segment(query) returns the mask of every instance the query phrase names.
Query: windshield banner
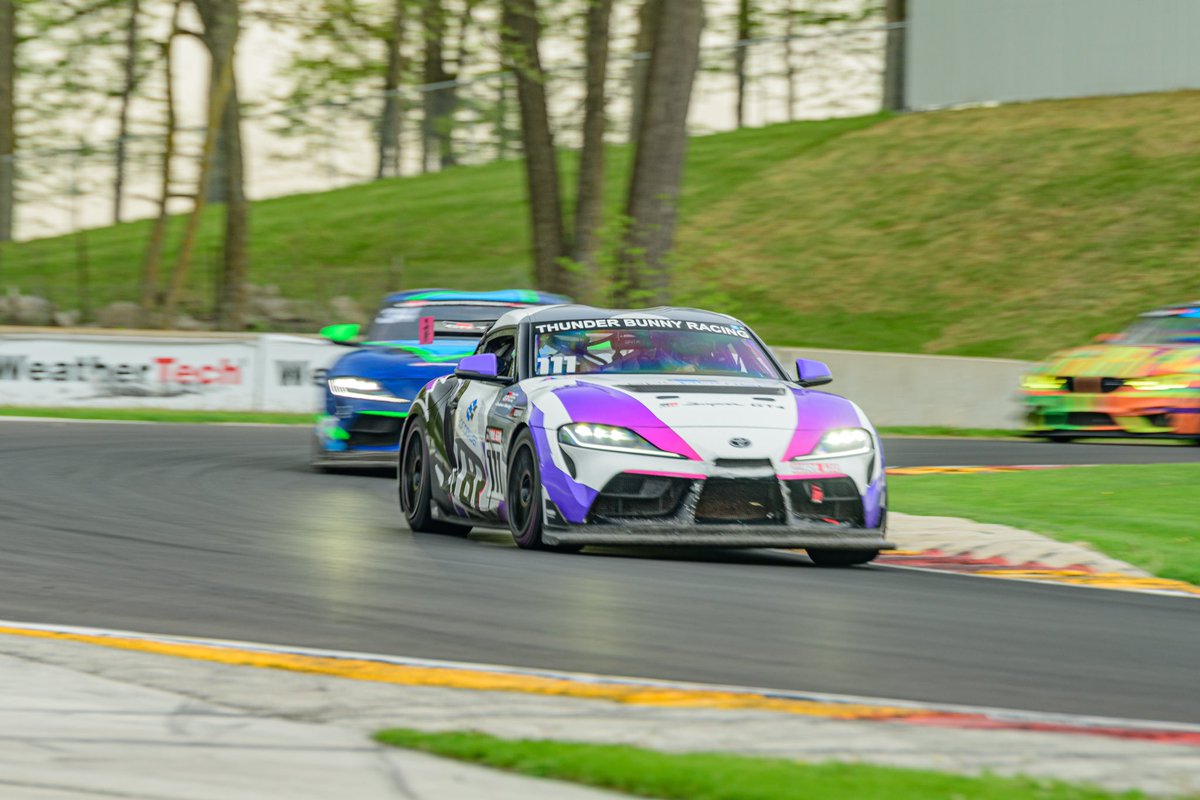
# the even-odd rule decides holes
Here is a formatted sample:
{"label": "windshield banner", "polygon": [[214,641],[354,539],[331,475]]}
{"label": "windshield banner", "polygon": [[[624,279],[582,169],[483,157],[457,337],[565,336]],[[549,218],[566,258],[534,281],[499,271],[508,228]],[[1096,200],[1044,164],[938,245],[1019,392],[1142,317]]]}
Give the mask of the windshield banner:
{"label": "windshield banner", "polygon": [[647,317],[627,317],[623,318],[569,320],[534,324],[533,329],[537,334],[603,329],[643,329],[692,331],[719,334],[749,339],[751,334],[743,327],[704,322]]}

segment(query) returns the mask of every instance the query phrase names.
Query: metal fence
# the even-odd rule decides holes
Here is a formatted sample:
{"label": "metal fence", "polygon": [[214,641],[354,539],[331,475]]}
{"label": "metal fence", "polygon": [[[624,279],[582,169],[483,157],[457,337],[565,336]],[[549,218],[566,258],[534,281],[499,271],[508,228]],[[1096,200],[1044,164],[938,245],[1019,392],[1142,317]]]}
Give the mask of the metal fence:
{"label": "metal fence", "polygon": [[[15,233],[18,240],[73,234],[52,248],[10,244],[0,247],[0,292],[16,290],[45,297],[61,309],[82,309],[86,314],[104,303],[137,298],[137,263],[129,263],[125,275],[93,267],[138,253],[146,228],[131,226],[91,237],[87,229],[112,223],[116,141],[86,141],[75,147],[21,150],[15,164],[18,193]],[[873,113],[881,106],[886,25],[802,28],[791,35],[755,39],[703,50],[701,70],[695,82],[689,124],[694,136],[738,128],[736,55],[744,56],[745,84],[741,126],[754,127],[792,120],[831,118]],[[253,199],[332,189],[375,180],[378,170],[378,130],[386,98],[380,91],[316,104],[249,108],[243,116],[248,194]],[[402,88],[398,93],[401,124],[397,149],[383,171],[390,177],[519,157],[520,143],[515,81],[511,74],[498,72],[440,84]],[[155,215],[163,152],[161,136],[143,134],[126,138],[125,220]],[[583,101],[582,65],[551,66],[546,84],[557,145],[568,149],[579,146]],[[614,145],[630,141],[633,76],[645,56],[614,54],[609,66],[608,138]],[[195,128],[177,130],[176,185],[194,186],[204,130]],[[215,226],[205,226],[199,241],[198,262],[215,264],[221,249]],[[451,112],[437,131],[426,122],[425,110],[441,101]],[[379,292],[378,282],[368,286],[344,286],[344,293],[369,297]],[[203,313],[206,269],[199,269],[196,310]],[[179,197],[169,204],[173,212],[186,212],[191,201]]]}

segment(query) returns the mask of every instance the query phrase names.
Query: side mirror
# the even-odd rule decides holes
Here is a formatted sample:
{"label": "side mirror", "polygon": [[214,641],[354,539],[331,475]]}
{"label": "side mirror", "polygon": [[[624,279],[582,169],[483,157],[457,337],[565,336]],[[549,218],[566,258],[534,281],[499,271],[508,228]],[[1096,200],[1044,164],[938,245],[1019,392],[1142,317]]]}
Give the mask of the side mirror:
{"label": "side mirror", "polygon": [[456,377],[469,380],[477,380],[485,382],[507,385],[513,382],[509,377],[499,375],[499,365],[495,353],[483,353],[465,357],[459,363],[454,373]]}
{"label": "side mirror", "polygon": [[1092,341],[1095,343],[1099,343],[1106,344],[1118,342],[1121,338],[1121,334],[1113,333],[1102,333],[1095,336]]}
{"label": "side mirror", "polygon": [[801,358],[796,360],[797,382],[804,387],[818,386],[830,383],[833,379],[830,369],[824,362]]}
{"label": "side mirror", "polygon": [[323,337],[336,344],[346,346],[357,346],[357,340],[361,331],[361,326],[357,324],[337,324],[323,327],[319,333]]}

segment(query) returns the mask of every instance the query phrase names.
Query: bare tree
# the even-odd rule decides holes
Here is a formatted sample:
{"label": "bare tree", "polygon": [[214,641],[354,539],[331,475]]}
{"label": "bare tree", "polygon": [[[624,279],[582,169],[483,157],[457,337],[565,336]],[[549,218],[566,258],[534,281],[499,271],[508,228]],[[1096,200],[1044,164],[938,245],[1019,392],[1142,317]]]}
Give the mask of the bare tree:
{"label": "bare tree", "polygon": [[636,141],[641,124],[645,96],[646,76],[648,72],[650,52],[654,44],[655,36],[655,28],[658,18],[658,7],[662,0],[643,0],[638,12],[638,30],[635,41],[631,79],[631,107],[628,137],[631,143]]}
{"label": "bare tree", "polygon": [[537,12],[536,0],[503,0],[502,21],[503,57],[517,75],[517,89],[532,228],[535,282],[539,288],[549,291],[564,291],[567,287],[567,276],[561,262],[566,252],[555,147],[550,127],[545,92],[545,74],[540,62],[539,45],[541,27]]}
{"label": "bare tree", "polygon": [[602,219],[604,176],[604,140],[607,123],[605,90],[609,49],[609,30],[613,0],[589,0],[586,18],[585,108],[576,199],[572,259],[584,268],[582,294],[589,295],[595,266],[595,252],[597,245],[597,230]]}
{"label": "bare tree", "polygon": [[15,209],[15,160],[16,140],[15,117],[15,87],[16,65],[15,61],[17,42],[15,5],[14,0],[0,0],[0,242],[11,240],[13,233],[13,221]]}
{"label": "bare tree", "polygon": [[179,33],[179,15],[183,0],[174,0],[169,32],[162,48],[163,79],[165,92],[165,115],[158,213],[153,223],[147,245],[142,267],[140,299],[144,320],[157,305],[159,290],[159,277],[163,247],[169,218],[169,203],[172,196],[173,170],[175,151],[176,118],[173,85],[174,78],[173,55],[173,45]]}
{"label": "bare tree", "polygon": [[736,16],[736,40],[734,50],[734,68],[736,80],[736,127],[740,129],[744,126],[746,93],[746,67],[748,47],[752,34],[752,11],[751,0],[738,0]]}
{"label": "bare tree", "polygon": [[402,123],[400,89],[405,63],[402,51],[407,12],[407,0],[393,0],[390,30],[385,34],[386,63],[384,85],[384,106],[379,127],[378,158],[376,177],[381,179],[387,175],[398,175],[400,171],[401,152],[400,148]]}
{"label": "bare tree", "polygon": [[626,207],[629,224],[620,252],[617,297],[619,303],[642,302],[666,303],[669,298],[669,274],[665,258],[672,244],[687,140],[687,116],[694,78],[699,65],[699,46],[704,17],[703,0],[659,0],[658,17],[654,24],[655,36],[646,83],[644,105]]}
{"label": "bare tree", "polygon": [[130,6],[126,32],[122,87],[120,93],[120,105],[118,115],[118,130],[115,151],[115,169],[113,207],[113,219],[115,223],[121,222],[127,155],[127,142],[129,134],[129,110],[137,85],[138,32],[140,12],[140,0],[129,0]]}
{"label": "bare tree", "polygon": [[[423,107],[424,111],[423,139],[424,143],[423,171],[429,170],[436,151],[436,160],[441,168],[453,166],[457,161],[453,145],[454,114],[458,103],[456,81],[467,56],[467,41],[472,22],[476,0],[465,0],[457,17],[456,30],[452,33],[444,0],[422,0],[422,27],[425,39],[422,78],[424,85]],[[447,55],[446,48],[448,42],[456,43],[451,55]]]}
{"label": "bare tree", "polygon": [[225,203],[225,219],[221,276],[216,308],[217,324],[222,327],[240,327],[247,267],[248,205],[244,190],[244,163],[241,130],[241,113],[234,63],[240,28],[240,0],[192,0],[205,26],[201,38],[210,55],[209,121],[217,124],[217,150],[219,169],[209,171],[209,186],[219,187],[215,194]]}
{"label": "bare tree", "polygon": [[169,318],[175,311],[182,297],[183,290],[186,285],[200,223],[207,203],[208,193],[205,189],[209,184],[225,102],[230,98],[233,80],[233,61],[228,60],[218,75],[214,76],[214,85],[210,86],[207,122],[201,153],[197,188],[192,208],[187,218],[184,231],[172,270],[169,287],[163,305],[164,315]]}
{"label": "bare tree", "polygon": [[907,19],[907,0],[886,0],[885,9],[885,19],[888,27],[886,34],[883,109],[900,111],[905,108],[904,86],[905,36],[908,30],[903,26]]}

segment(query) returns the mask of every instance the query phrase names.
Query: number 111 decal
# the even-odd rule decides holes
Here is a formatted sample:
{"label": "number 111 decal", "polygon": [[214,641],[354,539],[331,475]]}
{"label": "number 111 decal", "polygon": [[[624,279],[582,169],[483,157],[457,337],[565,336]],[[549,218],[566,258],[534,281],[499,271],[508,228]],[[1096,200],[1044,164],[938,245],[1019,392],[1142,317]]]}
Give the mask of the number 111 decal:
{"label": "number 111 decal", "polygon": [[537,371],[539,375],[568,374],[576,373],[578,360],[576,356],[544,356],[538,358]]}

